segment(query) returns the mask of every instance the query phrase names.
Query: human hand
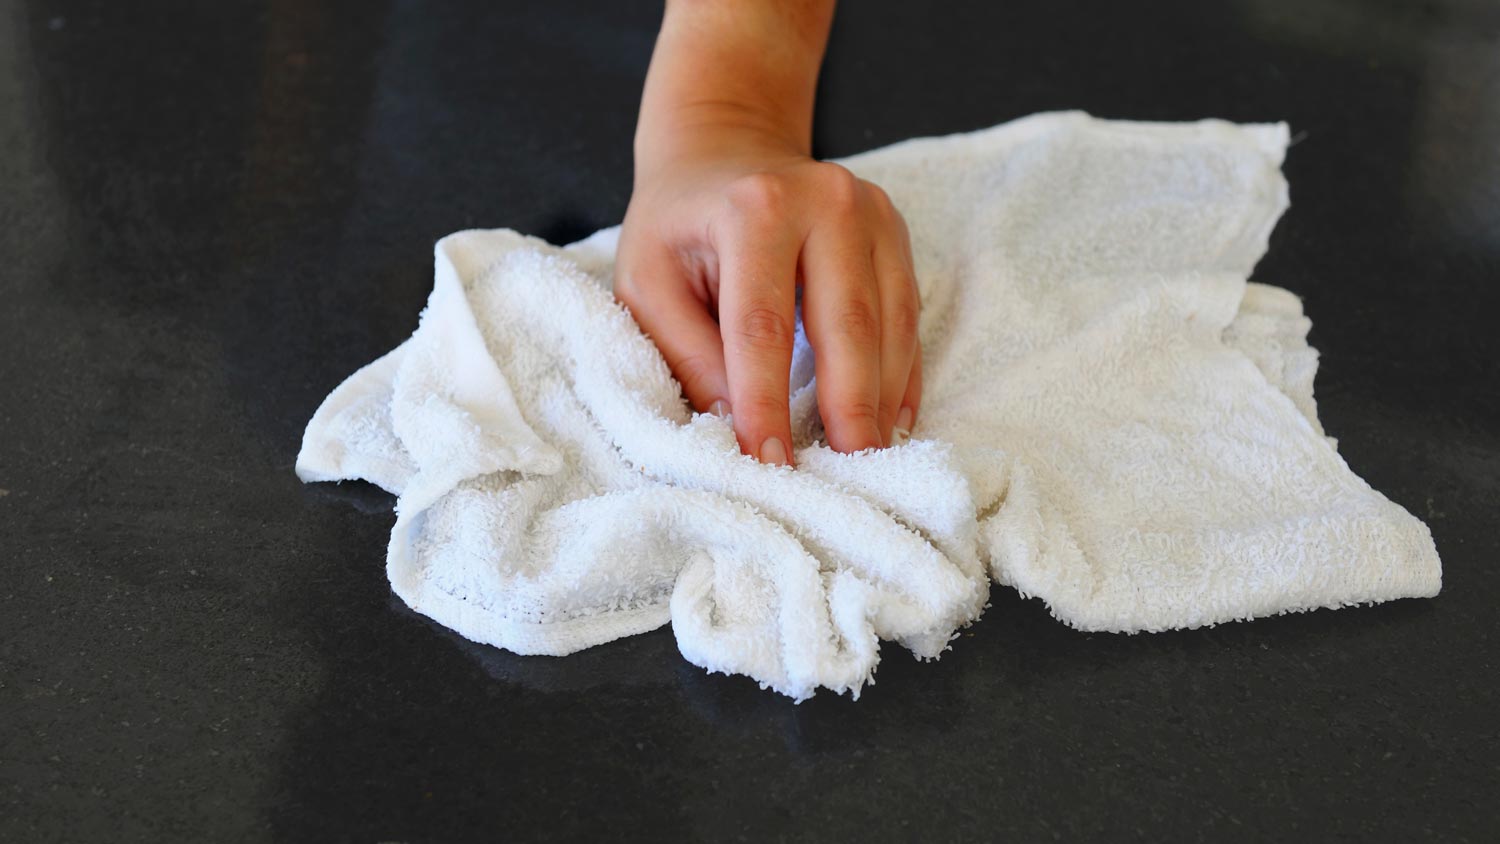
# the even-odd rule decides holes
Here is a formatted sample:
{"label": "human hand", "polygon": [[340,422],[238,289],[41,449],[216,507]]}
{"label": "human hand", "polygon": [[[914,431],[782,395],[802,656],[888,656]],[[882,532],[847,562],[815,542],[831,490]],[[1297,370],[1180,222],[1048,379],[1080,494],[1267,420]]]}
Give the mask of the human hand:
{"label": "human hand", "polygon": [[921,362],[917,331],[920,306],[906,225],[883,190],[839,165],[815,160],[793,147],[745,128],[698,125],[661,160],[638,155],[636,185],[620,236],[614,292],[658,346],[693,407],[702,412],[731,413],[740,450],[767,463],[790,464],[789,378],[795,327],[796,288],[801,285],[804,329],[815,354],[818,404],[830,446],[844,453],[899,443],[909,436],[921,399]]}

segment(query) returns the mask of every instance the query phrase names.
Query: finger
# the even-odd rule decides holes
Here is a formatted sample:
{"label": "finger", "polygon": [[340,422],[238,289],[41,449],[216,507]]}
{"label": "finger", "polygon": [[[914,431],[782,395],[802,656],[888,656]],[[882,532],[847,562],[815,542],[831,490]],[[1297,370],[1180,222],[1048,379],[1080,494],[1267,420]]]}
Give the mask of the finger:
{"label": "finger", "polygon": [[[917,347],[920,304],[904,223],[883,192],[870,184],[880,234],[874,246],[874,260],[878,284],[882,330],[880,353],[880,398],[878,422],[883,441],[890,444],[906,392]],[[904,429],[909,436],[910,420]]]}
{"label": "finger", "polygon": [[766,463],[791,465],[789,385],[795,326],[795,279],[798,245],[796,234],[773,214],[735,213],[729,222],[723,237],[716,237],[720,272],[719,297],[719,321],[730,400],[736,434],[742,451]]}
{"label": "finger", "polygon": [[911,438],[922,397],[922,352],[918,341],[911,370],[908,376],[906,388],[898,410],[892,436],[892,445],[903,444]]}
{"label": "finger", "polygon": [[803,317],[808,339],[814,350],[818,403],[831,448],[846,453],[884,445],[879,425],[881,334],[880,305],[870,240],[857,215],[842,214],[812,232],[803,248]]}
{"label": "finger", "polygon": [[729,394],[719,327],[712,317],[708,304],[697,297],[682,262],[669,248],[651,247],[628,258],[616,268],[616,292],[643,330],[654,341],[693,408],[698,411],[727,415]]}

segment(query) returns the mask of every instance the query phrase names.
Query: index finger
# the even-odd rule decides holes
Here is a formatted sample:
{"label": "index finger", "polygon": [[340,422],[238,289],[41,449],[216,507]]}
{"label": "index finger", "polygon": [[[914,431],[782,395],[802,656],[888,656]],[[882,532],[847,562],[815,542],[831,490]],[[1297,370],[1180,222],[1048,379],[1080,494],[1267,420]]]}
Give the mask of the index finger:
{"label": "index finger", "polygon": [[742,451],[765,463],[789,465],[791,461],[789,386],[795,328],[795,278],[800,240],[794,231],[775,219],[741,217],[717,244],[719,256],[719,315],[731,409],[736,435]]}

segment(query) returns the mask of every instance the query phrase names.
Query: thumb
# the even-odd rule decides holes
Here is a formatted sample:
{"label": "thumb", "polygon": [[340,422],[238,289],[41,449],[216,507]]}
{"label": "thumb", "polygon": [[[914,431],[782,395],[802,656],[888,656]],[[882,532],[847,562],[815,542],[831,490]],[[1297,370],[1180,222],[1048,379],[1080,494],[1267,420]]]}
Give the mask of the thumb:
{"label": "thumb", "polygon": [[655,246],[627,253],[615,267],[615,295],[629,310],[642,329],[656,344],[692,407],[699,412],[729,413],[728,392],[721,334],[707,303],[695,295],[695,286],[679,259],[669,249]]}

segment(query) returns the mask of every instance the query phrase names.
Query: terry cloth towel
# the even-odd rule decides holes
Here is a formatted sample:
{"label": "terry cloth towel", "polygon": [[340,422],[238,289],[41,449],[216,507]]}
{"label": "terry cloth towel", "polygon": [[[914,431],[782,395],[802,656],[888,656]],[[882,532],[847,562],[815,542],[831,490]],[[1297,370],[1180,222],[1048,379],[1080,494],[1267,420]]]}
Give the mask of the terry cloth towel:
{"label": "terry cloth towel", "polygon": [[336,388],[310,420],[296,468],[306,482],[363,478],[399,495],[386,565],[393,590],[412,607],[469,638],[525,654],[561,655],[670,623],[683,656],[707,670],[743,674],[800,701],[822,687],[856,694],[872,677],[881,640],[896,640],[920,658],[935,658],[986,606],[990,578],[1043,600],[1057,618],[1081,630],[1130,632],[1188,628],[1291,611],[1437,594],[1441,567],[1427,527],[1353,474],[1319,426],[1311,391],[1318,353],[1304,342],[1310,324],[1291,292],[1246,281],[1286,203],[1284,125],[1144,124],[1057,112],[973,133],[904,142],[842,161],[885,189],[908,220],[922,299],[925,398],[912,442],[847,456],[825,447],[816,408],[811,350],[800,335],[791,377],[796,470],[762,465],[739,454],[728,421],[691,412],[655,347],[609,293],[617,228],[562,248],[506,230],[457,232],[437,243],[435,288],[413,336]]}

